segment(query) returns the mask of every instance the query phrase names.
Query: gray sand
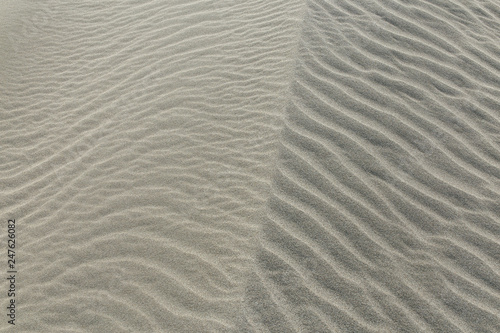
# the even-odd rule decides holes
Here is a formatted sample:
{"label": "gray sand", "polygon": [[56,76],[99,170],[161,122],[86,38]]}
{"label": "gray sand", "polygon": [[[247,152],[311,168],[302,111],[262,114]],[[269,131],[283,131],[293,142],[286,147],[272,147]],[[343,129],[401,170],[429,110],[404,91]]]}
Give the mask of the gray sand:
{"label": "gray sand", "polygon": [[[0,159],[3,271],[7,272],[7,219],[16,219],[16,297],[7,296],[9,282],[5,278],[1,288],[3,312],[0,331],[40,332],[500,332],[500,5],[494,1],[334,1],[119,1],[39,1],[3,2],[0,9]],[[6,315],[10,298],[16,301],[15,328]]]}

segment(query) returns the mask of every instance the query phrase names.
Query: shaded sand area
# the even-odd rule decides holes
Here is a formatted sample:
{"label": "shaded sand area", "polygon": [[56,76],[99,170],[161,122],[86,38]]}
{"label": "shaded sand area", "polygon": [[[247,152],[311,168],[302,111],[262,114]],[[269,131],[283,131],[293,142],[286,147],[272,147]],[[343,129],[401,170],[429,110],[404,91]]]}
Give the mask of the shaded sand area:
{"label": "shaded sand area", "polygon": [[[2,220],[17,219],[17,332],[500,332],[500,4],[494,1],[299,0],[247,1],[45,1],[3,2],[0,27],[0,168]],[[12,330],[6,320],[1,320],[0,331]],[[6,226],[0,234],[5,244]],[[0,293],[9,289],[3,281]]]}
{"label": "shaded sand area", "polygon": [[246,317],[254,332],[500,332],[500,3],[493,1],[313,1],[307,1],[295,74],[292,79],[290,96],[267,222],[263,224],[262,245],[256,260],[256,272],[247,288]]}
{"label": "shaded sand area", "polygon": [[[10,16],[17,26],[9,31],[10,50],[0,75],[0,139],[2,155],[0,165],[2,219],[17,219],[19,284],[17,332],[233,332],[239,317],[244,281],[248,274],[256,230],[262,221],[277,138],[298,29],[299,1],[262,1],[91,1],[28,1],[25,10]],[[11,330],[2,311],[1,331]],[[2,244],[6,237],[7,226],[2,231]],[[2,296],[8,286],[2,282]]]}

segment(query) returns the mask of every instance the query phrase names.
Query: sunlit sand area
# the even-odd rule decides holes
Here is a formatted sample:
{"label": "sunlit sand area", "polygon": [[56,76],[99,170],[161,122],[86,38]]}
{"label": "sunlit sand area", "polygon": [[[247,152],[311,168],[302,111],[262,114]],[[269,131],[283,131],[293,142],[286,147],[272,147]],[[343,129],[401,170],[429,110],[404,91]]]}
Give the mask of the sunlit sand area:
{"label": "sunlit sand area", "polygon": [[8,1],[0,3],[0,196],[2,260],[2,332],[486,332],[500,332],[500,4],[495,1],[311,0],[233,1],[60,1]]}

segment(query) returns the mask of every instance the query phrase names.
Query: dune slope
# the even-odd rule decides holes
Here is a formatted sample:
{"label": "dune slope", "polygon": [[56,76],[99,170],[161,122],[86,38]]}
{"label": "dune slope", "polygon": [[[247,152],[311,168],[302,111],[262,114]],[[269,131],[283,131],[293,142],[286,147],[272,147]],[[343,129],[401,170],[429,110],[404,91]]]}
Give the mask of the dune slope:
{"label": "dune slope", "polygon": [[244,330],[264,332],[500,332],[500,5],[493,1],[343,1],[309,0],[303,22],[296,67],[292,79],[286,116],[267,219],[263,224],[261,247],[256,259],[256,272],[247,284]]}
{"label": "dune slope", "polygon": [[[300,1],[162,1],[26,1],[25,9],[10,18],[8,38],[2,40],[3,67],[0,73],[0,139],[2,155],[0,166],[2,218],[17,219],[19,275],[17,332],[233,332],[238,320],[244,282],[250,266],[255,235],[269,191],[270,172],[288,84],[292,55],[296,47]],[[0,329],[11,329],[2,319]]]}

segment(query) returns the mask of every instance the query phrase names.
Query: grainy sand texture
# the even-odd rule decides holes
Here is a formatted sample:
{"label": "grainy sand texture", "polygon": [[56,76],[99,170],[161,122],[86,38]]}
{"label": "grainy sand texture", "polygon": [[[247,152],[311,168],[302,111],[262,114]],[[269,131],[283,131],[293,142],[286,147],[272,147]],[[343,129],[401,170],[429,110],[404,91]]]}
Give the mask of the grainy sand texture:
{"label": "grainy sand texture", "polygon": [[[125,0],[121,1],[8,0],[0,4],[0,213],[0,262],[1,292],[0,332],[351,332],[355,333],[442,332],[500,332],[500,3],[494,0],[260,0],[238,1]],[[8,229],[7,220],[15,219],[15,296],[8,296]],[[15,326],[8,322],[10,299],[15,299]]]}

